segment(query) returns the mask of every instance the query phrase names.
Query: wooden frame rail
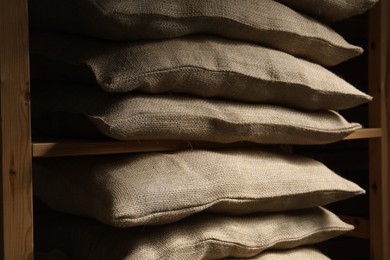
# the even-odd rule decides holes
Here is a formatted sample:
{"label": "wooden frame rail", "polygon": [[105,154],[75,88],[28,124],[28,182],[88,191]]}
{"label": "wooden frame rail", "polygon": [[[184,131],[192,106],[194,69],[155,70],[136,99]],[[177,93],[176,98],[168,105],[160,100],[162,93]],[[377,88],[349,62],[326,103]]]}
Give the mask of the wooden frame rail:
{"label": "wooden frame rail", "polygon": [[369,103],[369,127],[382,128],[382,138],[378,139],[371,139],[369,142],[369,197],[370,231],[371,259],[376,260],[390,260],[390,210],[389,199],[390,195],[389,160],[389,114],[390,96],[389,92],[390,86],[390,67],[387,61],[390,61],[390,42],[389,37],[390,21],[389,0],[381,0],[369,13],[369,93],[374,97],[373,101]]}
{"label": "wooden frame rail", "polygon": [[1,243],[1,259],[11,260],[26,259],[33,259],[33,219],[32,198],[31,151],[30,111],[29,88],[29,55],[28,32],[27,0],[0,0],[0,89],[1,123],[0,129],[1,157],[0,161],[2,174],[0,179],[1,199],[1,231],[0,235]]}

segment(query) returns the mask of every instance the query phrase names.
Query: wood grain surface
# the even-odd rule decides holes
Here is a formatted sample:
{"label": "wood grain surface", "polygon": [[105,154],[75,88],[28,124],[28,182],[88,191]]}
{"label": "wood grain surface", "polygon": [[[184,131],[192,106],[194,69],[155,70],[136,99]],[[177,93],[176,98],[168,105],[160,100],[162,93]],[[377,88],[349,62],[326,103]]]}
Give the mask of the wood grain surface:
{"label": "wood grain surface", "polygon": [[0,162],[2,173],[0,186],[2,190],[1,195],[1,247],[2,259],[12,260],[25,259],[33,259],[33,221],[32,198],[31,151],[30,113],[29,82],[29,66],[28,31],[27,0],[0,0],[0,89],[1,125],[0,129],[1,157]]}

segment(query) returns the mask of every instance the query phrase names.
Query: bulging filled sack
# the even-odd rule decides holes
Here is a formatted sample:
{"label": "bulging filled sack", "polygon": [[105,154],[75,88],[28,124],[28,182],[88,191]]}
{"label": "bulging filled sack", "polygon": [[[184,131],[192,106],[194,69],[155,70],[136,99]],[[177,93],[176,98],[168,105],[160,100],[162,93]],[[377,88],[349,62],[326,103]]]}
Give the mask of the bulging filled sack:
{"label": "bulging filled sack", "polygon": [[100,260],[115,259],[148,259],[152,260],[185,259],[197,260],[206,259],[220,259],[228,257],[237,258],[246,258],[254,256],[268,249],[287,249],[320,242],[342,234],[353,229],[353,227],[341,221],[337,216],[322,208],[304,210],[273,214],[254,214],[243,216],[227,216],[216,214],[199,214],[175,223],[157,227],[142,227],[122,229],[109,227],[93,220],[68,216],[35,216],[35,246],[37,252],[48,252],[54,249],[62,251],[72,259]]}
{"label": "bulging filled sack", "polygon": [[241,103],[215,99],[203,99],[189,96],[175,95],[146,95],[131,93],[108,93],[93,87],[70,85],[52,85],[33,94],[32,113],[34,118],[33,123],[33,134],[40,135],[84,137],[97,137],[106,136],[119,140],[177,140],[210,141],[225,143],[244,141],[269,144],[318,144],[334,142],[340,140],[361,127],[359,124],[347,122],[341,115],[334,111],[302,111],[279,106]]}
{"label": "bulging filled sack", "polygon": [[342,37],[329,27],[309,17],[302,15],[279,3],[272,0],[239,0],[199,0],[194,1],[184,0],[165,0],[153,1],[135,0],[131,1],[119,0],[30,0],[29,5],[30,24],[34,28],[59,30],[113,40],[135,40],[175,38],[191,34],[208,34],[265,45],[324,65],[334,65],[360,54],[363,50],[346,42]]}
{"label": "bulging filled sack", "polygon": [[264,149],[237,148],[233,149],[211,151],[203,150],[188,150],[169,153],[147,153],[143,154],[40,159],[35,160],[33,165],[34,193],[37,197],[53,209],[72,214],[90,217],[112,226],[124,227],[167,224],[202,211],[207,211],[238,215],[260,212],[271,212],[315,207],[352,197],[365,192],[355,184],[335,174],[320,162],[300,156]]}
{"label": "bulging filled sack", "polygon": [[256,45],[207,36],[186,37],[168,40],[131,42],[119,43],[95,40],[82,37],[54,34],[35,34],[31,39],[32,68],[40,68],[40,74],[32,72],[33,78],[42,79],[50,75],[73,82],[97,84],[107,92],[127,92],[136,90],[148,93],[182,93],[205,97],[221,97],[239,101],[258,103],[269,103],[313,110],[324,109],[343,109],[353,107],[371,100],[371,98],[331,72],[319,65],[297,58],[285,53]]}

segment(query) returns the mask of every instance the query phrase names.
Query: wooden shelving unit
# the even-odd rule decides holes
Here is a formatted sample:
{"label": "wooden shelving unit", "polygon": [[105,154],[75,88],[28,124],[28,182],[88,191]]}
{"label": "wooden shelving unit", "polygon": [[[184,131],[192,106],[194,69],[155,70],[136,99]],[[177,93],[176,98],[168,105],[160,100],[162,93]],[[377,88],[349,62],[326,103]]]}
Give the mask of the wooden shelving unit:
{"label": "wooden shelving unit", "polygon": [[[22,259],[33,259],[33,216],[32,193],[32,157],[70,156],[96,154],[106,154],[157,151],[164,151],[194,148],[213,148],[255,145],[250,143],[220,144],[205,142],[159,141],[121,142],[117,141],[43,140],[31,142],[30,117],[29,82],[29,60],[27,0],[0,0],[0,92],[1,124],[0,128],[1,138],[1,165],[2,175],[0,179],[1,183],[1,237],[1,259],[13,260]],[[390,69],[390,50],[390,42],[388,33],[390,21],[390,14],[388,0],[383,0],[370,12],[369,59],[369,92],[375,99],[369,106],[369,128],[358,131],[348,136],[346,140],[361,139],[368,139],[370,148],[369,154],[370,164],[369,176],[370,180],[370,219],[365,219],[349,216],[342,219],[356,226],[356,230],[348,235],[370,239],[371,249],[371,259],[390,259],[390,209],[389,200],[390,196],[389,161],[388,153],[389,143]]]}

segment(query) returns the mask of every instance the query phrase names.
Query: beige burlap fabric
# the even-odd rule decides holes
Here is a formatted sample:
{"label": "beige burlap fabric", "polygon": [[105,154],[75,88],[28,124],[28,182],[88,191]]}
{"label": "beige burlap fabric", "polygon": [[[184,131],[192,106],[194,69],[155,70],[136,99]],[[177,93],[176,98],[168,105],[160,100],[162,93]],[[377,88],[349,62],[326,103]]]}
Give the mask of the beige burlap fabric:
{"label": "beige burlap fabric", "polygon": [[197,33],[212,34],[224,37],[257,43],[267,46],[326,65],[334,65],[360,54],[362,50],[347,43],[343,38],[330,28],[306,16],[301,15],[281,4],[271,0],[239,0],[200,0],[165,0],[153,1],[137,0],[133,1],[113,0],[30,0],[30,6],[31,26],[42,28],[49,28],[90,35],[106,39],[151,39],[172,38]]}
{"label": "beige burlap fabric", "polygon": [[295,248],[287,250],[268,250],[262,253],[257,256],[249,258],[228,258],[225,260],[242,260],[246,259],[249,260],[330,260],[330,258],[329,258],[318,250],[314,248],[308,247],[297,247],[299,248]]}
{"label": "beige burlap fabric", "polygon": [[33,63],[39,63],[41,67],[45,67],[64,78],[69,80],[88,83],[98,83],[105,91],[114,92],[125,92],[137,90],[149,93],[162,93],[167,92],[191,94],[204,97],[223,97],[240,101],[270,103],[310,109],[340,109],[349,108],[371,100],[371,98],[326,69],[318,65],[292,56],[282,52],[247,43],[203,36],[182,38],[160,41],[121,43],[105,42],[84,38],[78,38],[69,36],[40,34],[33,38],[32,43]]}
{"label": "beige burlap fabric", "polygon": [[[328,260],[330,259],[315,248],[307,247],[299,247],[297,248],[281,250],[272,250],[266,251],[254,257],[246,258],[224,258],[227,260],[245,260],[243,259],[250,260]],[[51,252],[43,253],[35,253],[35,258],[39,260],[66,260],[68,259],[64,253],[60,251],[56,250]],[[182,257],[179,259],[187,259]]]}
{"label": "beige burlap fabric", "polygon": [[34,161],[34,194],[49,206],[60,211],[95,218],[109,225],[127,227],[142,225],[158,225],[173,222],[203,210],[233,214],[246,214],[256,212],[279,211],[314,207],[330,203],[364,193],[362,189],[355,184],[338,176],[322,164],[311,159],[275,151],[241,148],[239,149],[210,151],[204,150],[192,150],[169,153],[151,153],[132,155],[94,156],[75,158],[59,158],[41,159]]}
{"label": "beige burlap fabric", "polygon": [[366,11],[380,0],[276,0],[282,3],[293,8],[307,13],[315,17],[319,17],[319,18],[332,21],[345,19],[352,16],[364,13]]}
{"label": "beige burlap fabric", "polygon": [[36,235],[35,244],[37,251],[49,251],[55,248],[64,252],[72,259],[92,259],[96,260],[119,259],[136,259],[161,260],[184,259],[182,260],[218,259],[229,257],[237,258],[254,256],[269,248],[278,249],[286,249],[320,242],[334,237],[354,228],[343,222],[336,216],[325,209],[317,208],[276,214],[255,214],[243,216],[226,216],[215,214],[199,214],[175,223],[157,227],[142,227],[125,229],[113,228],[92,220],[67,216],[57,217],[35,218],[36,226],[34,231]]}
{"label": "beige burlap fabric", "polygon": [[100,133],[118,140],[181,140],[213,141],[226,143],[240,141],[251,141],[259,143],[278,144],[317,144],[338,141],[354,131],[360,128],[359,124],[348,122],[337,113],[333,111],[306,112],[272,105],[257,105],[211,99],[201,99],[189,96],[167,95],[141,95],[129,93],[110,94],[99,89],[71,85],[65,86],[51,86],[45,90],[33,96],[34,100],[32,104],[34,117],[33,126],[35,134],[90,137]]}
{"label": "beige burlap fabric", "polygon": [[[250,260],[329,260],[330,258],[323,254],[318,250],[314,248],[306,247],[299,247],[297,248],[281,250],[272,250],[266,251],[254,257],[246,258],[224,258],[227,260],[245,260],[243,259]],[[53,251],[45,253],[35,253],[35,258],[39,260],[66,260],[68,259],[64,253],[60,251]],[[179,259],[187,259],[182,257]]]}

